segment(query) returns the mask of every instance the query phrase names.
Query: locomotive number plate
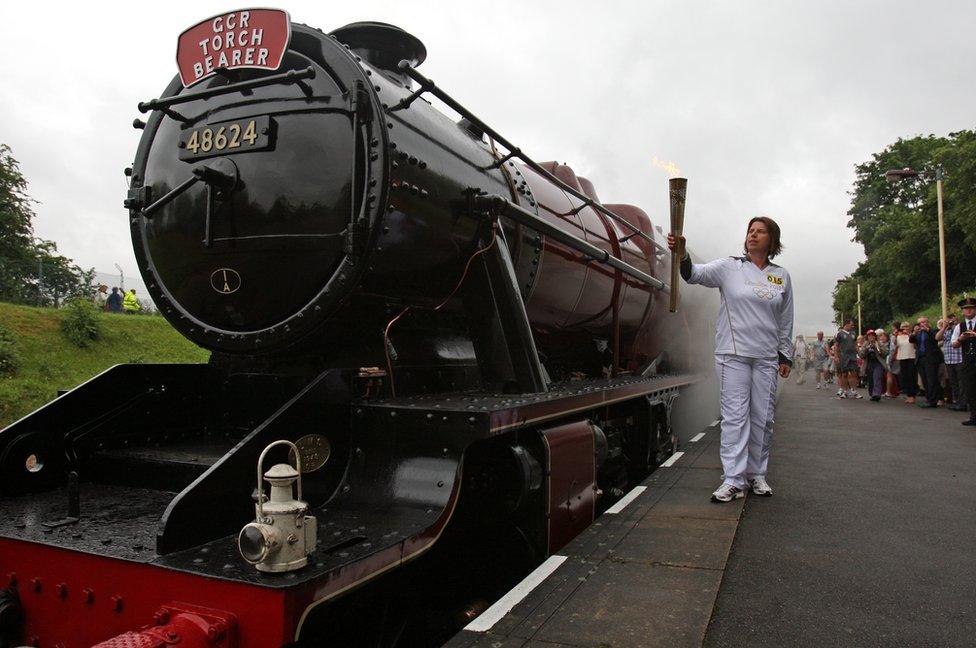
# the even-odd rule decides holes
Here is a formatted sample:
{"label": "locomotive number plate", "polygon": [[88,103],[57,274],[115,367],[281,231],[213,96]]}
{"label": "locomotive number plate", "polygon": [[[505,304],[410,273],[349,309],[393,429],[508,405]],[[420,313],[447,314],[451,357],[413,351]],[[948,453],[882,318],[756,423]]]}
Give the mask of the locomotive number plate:
{"label": "locomotive number plate", "polygon": [[215,156],[269,149],[271,147],[274,130],[274,122],[268,115],[214,123],[186,130],[182,133],[179,144],[180,151],[179,156],[182,161],[202,159]]}

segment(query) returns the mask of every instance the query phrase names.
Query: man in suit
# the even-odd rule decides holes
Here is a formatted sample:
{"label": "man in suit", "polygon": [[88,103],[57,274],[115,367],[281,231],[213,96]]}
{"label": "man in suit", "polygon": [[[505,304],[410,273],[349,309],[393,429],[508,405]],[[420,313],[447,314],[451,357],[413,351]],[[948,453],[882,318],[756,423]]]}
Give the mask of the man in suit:
{"label": "man in suit", "polygon": [[916,363],[925,390],[926,402],[919,403],[919,407],[928,408],[937,407],[942,395],[941,383],[939,379],[939,368],[942,363],[942,354],[939,348],[934,334],[930,329],[928,317],[923,316],[918,319],[918,332],[910,338],[916,345]]}
{"label": "man in suit", "polygon": [[971,426],[976,426],[976,298],[968,297],[957,303],[962,309],[963,317],[953,331],[951,343],[952,347],[962,350],[962,362],[960,372],[961,383],[966,396],[969,413],[969,419],[961,424]]}

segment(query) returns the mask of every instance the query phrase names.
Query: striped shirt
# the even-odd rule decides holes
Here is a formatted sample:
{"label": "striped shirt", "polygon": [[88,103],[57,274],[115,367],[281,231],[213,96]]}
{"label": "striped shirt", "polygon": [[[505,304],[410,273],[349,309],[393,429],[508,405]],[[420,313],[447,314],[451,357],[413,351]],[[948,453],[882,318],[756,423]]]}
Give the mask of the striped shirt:
{"label": "striped shirt", "polygon": [[944,343],[942,347],[945,364],[962,364],[962,348],[953,348],[951,342],[953,335],[951,332],[949,336],[944,336]]}

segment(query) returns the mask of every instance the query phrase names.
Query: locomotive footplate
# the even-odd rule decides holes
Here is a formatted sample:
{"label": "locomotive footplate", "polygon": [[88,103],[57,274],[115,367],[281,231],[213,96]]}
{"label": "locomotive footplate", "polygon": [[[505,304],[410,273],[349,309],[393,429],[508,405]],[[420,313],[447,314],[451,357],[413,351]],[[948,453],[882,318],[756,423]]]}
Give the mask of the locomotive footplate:
{"label": "locomotive footplate", "polygon": [[166,491],[82,482],[78,488],[84,514],[74,523],[55,526],[45,524],[64,517],[68,498],[67,487],[22,495],[7,496],[3,501],[4,516],[0,516],[0,538],[7,538],[138,562],[149,561],[154,555],[155,538],[160,517],[175,493]]}
{"label": "locomotive footplate", "polygon": [[226,538],[157,558],[154,563],[168,568],[274,588],[289,588],[308,583],[310,600],[316,600],[328,589],[327,597],[359,583],[356,573],[373,573],[411,559],[431,546],[446,526],[457,500],[462,455],[472,442],[521,428],[538,425],[643,396],[666,403],[676,396],[680,388],[704,380],[701,374],[662,374],[647,378],[627,377],[555,383],[546,394],[470,394],[446,397],[424,396],[362,401],[352,405],[356,441],[348,479],[339,495],[313,511],[318,518],[319,548],[310,556],[308,568],[287,574],[261,574],[239,559],[235,543]]}

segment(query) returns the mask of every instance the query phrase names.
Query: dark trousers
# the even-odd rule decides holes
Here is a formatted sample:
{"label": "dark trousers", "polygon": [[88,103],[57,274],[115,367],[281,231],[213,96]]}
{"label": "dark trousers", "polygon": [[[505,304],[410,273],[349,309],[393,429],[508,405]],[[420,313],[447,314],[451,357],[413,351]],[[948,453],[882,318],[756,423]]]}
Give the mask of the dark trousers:
{"label": "dark trousers", "polygon": [[899,361],[899,365],[900,371],[898,380],[901,391],[905,393],[907,397],[915,398],[917,391],[917,382],[918,376],[916,368],[916,362],[914,358],[912,359],[903,359]]}
{"label": "dark trousers", "polygon": [[961,375],[961,364],[947,364],[946,365],[950,384],[953,404],[963,409],[967,408],[967,398],[962,388]]}
{"label": "dark trousers", "polygon": [[885,372],[883,367],[880,362],[874,361],[868,361],[867,366],[867,373],[869,385],[869,393],[872,398],[880,398],[886,388],[885,379]]}
{"label": "dark trousers", "polygon": [[926,399],[929,404],[935,405],[942,396],[942,390],[941,383],[939,379],[939,366],[941,363],[941,354],[931,352],[917,357],[917,368],[920,375],[925,392]]}
{"label": "dark trousers", "polygon": [[963,389],[969,410],[970,419],[976,421],[976,361],[972,360],[968,361],[965,360],[960,367],[960,376]]}

